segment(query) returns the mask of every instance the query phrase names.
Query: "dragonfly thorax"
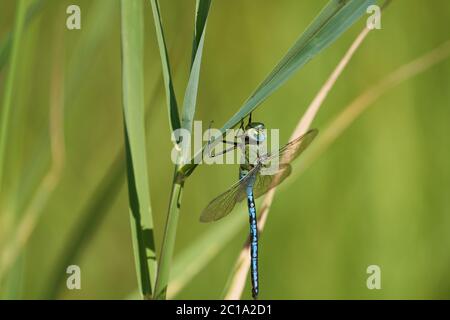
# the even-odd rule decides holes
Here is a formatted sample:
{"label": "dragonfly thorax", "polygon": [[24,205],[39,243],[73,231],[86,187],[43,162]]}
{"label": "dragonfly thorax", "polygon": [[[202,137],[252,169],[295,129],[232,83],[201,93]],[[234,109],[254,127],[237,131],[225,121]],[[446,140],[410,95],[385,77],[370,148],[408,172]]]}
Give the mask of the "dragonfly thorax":
{"label": "dragonfly thorax", "polygon": [[258,163],[258,160],[261,155],[264,154],[265,149],[264,148],[266,140],[266,133],[265,124],[258,122],[250,122],[245,128],[245,144],[242,146],[243,148],[245,160],[245,165],[249,166],[249,169]]}
{"label": "dragonfly thorax", "polygon": [[245,128],[245,134],[247,142],[248,143],[260,143],[266,141],[265,126],[263,123],[257,122],[250,122]]}

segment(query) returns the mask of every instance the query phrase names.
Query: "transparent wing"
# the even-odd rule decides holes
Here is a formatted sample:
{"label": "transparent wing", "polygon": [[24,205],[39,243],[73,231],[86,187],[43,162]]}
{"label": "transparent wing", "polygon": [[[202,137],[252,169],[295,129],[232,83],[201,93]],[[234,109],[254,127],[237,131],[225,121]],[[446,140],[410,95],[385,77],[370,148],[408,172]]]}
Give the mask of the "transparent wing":
{"label": "transparent wing", "polygon": [[253,192],[255,199],[263,195],[268,191],[279,184],[283,181],[290,175],[292,171],[292,167],[288,164],[284,164],[279,166],[279,170],[275,174],[271,175],[262,175],[260,171],[257,173],[255,181],[253,187]]}
{"label": "transparent wing", "polygon": [[[210,222],[218,220],[224,217],[232,211],[236,203],[246,199],[246,188],[255,176],[253,188],[255,198],[259,197],[275,186],[282,182],[291,172],[291,167],[288,163],[300,155],[309,145],[318,133],[318,131],[314,129],[287,144],[274,154],[266,155],[261,163],[253,168],[249,173],[230,188],[230,189],[213,199],[203,211],[200,218],[200,222]],[[271,161],[277,159],[279,162],[278,170],[272,175],[263,175],[260,171]]]}
{"label": "transparent wing", "polygon": [[301,154],[310,144],[318,134],[318,129],[311,129],[303,135],[291,141],[284,146],[277,152],[268,156],[268,161],[272,160],[278,157],[279,161],[280,167],[284,164],[288,164]]}
{"label": "transparent wing", "polygon": [[289,163],[301,154],[310,144],[317,135],[318,130],[312,129],[300,137],[291,141],[274,154],[268,155],[262,162],[260,168],[267,167],[270,162],[277,159],[279,162],[277,171],[269,175],[261,174],[261,170],[258,170],[253,188],[254,197],[257,198],[261,196],[274,187],[278,185],[286,179],[292,173],[292,168]]}
{"label": "transparent wing", "polygon": [[230,213],[234,207],[236,203],[241,201],[246,198],[246,189],[252,175],[256,174],[256,170],[251,170],[248,174],[233,185],[230,189],[213,199],[202,212],[200,218],[200,222],[210,222],[218,220],[224,217]]}

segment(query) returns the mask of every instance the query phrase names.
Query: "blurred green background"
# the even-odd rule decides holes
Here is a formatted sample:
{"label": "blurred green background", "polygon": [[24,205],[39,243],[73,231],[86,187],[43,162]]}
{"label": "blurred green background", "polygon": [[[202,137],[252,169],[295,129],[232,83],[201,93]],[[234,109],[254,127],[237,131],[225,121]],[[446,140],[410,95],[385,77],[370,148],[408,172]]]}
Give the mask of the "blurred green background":
{"label": "blurred green background", "polygon": [[[450,63],[449,59],[397,87],[375,103],[296,181],[277,195],[260,243],[260,263],[261,299],[368,298],[450,298],[450,146]],[[64,81],[64,111],[65,159],[57,183],[44,207],[29,241],[9,274],[2,298],[43,298],[54,277],[54,267],[92,198],[104,206],[104,216],[79,257],[70,263],[81,266],[82,290],[61,289],[59,299],[125,299],[137,288],[131,239],[124,165],[121,171],[120,190],[115,197],[97,198],[94,192],[123,146],[119,1],[113,0],[46,0],[29,21],[22,38],[7,147],[6,174],[0,198],[0,251],[13,230],[50,166],[49,112],[52,99],[52,77],[59,72]],[[264,2],[258,0],[234,1],[213,0],[209,17],[201,75],[196,119],[219,126],[231,117],[327,2],[287,0]],[[395,0],[382,16],[382,29],[371,33],[348,66],[322,107],[312,126],[321,130],[361,92],[401,65],[431,50],[450,38],[450,5],[448,1]],[[148,110],[147,133],[149,177],[157,247],[159,251],[167,211],[173,167],[170,158],[171,144],[159,56],[150,4],[145,0],[145,99]],[[307,65],[257,109],[253,116],[270,128],[280,128],[281,143],[286,142],[309,103],[365,23],[364,17],[332,45]],[[198,223],[200,212],[212,198],[232,184],[237,176],[237,166],[202,166],[198,168],[185,185],[175,256],[213,226]],[[182,101],[190,63],[195,1],[161,1],[161,9],[178,100]],[[184,299],[218,299],[248,233],[246,225],[220,252],[176,297]],[[16,1],[1,0],[0,5],[0,42],[13,27]],[[82,30],[66,30],[66,9],[71,3],[81,6]],[[381,266],[381,290],[368,290],[366,268],[373,264]],[[3,92],[7,65],[0,72],[0,96]],[[243,298],[251,298],[248,283]]]}

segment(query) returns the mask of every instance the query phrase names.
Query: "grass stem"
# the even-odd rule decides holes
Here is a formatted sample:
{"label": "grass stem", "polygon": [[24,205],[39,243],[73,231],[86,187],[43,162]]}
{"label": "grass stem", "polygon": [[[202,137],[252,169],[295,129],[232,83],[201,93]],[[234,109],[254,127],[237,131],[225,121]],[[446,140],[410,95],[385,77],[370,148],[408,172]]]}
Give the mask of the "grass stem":
{"label": "grass stem", "polygon": [[17,1],[16,13],[13,32],[12,41],[9,70],[6,80],[0,118],[0,195],[2,190],[3,180],[3,176],[6,154],[6,144],[9,125],[9,121],[12,105],[12,101],[19,60],[20,48],[20,43],[23,37],[23,32],[26,15],[26,1],[24,0]]}
{"label": "grass stem", "polygon": [[[335,69],[312,101],[304,115],[300,120],[297,127],[291,136],[290,141],[304,134],[309,128],[323,102],[339,77],[349,62],[368,34],[370,29],[364,28],[354,41],[344,56],[340,61]],[[232,279],[224,299],[231,300],[240,299],[245,286],[245,283],[250,265],[250,250],[249,241],[246,241],[243,248],[240,253],[233,270]],[[277,187],[270,189],[264,198],[261,207],[261,212],[258,219],[258,230],[260,234],[263,231]]]}
{"label": "grass stem", "polygon": [[158,272],[155,289],[155,299],[166,299],[167,290],[170,274],[170,266],[173,255],[176,238],[176,231],[178,223],[181,204],[181,200],[184,184],[184,182],[178,181],[178,166],[175,167],[174,181],[172,187],[170,198],[170,202],[166,221],[165,228],[161,250],[161,254],[158,267],[159,272]]}

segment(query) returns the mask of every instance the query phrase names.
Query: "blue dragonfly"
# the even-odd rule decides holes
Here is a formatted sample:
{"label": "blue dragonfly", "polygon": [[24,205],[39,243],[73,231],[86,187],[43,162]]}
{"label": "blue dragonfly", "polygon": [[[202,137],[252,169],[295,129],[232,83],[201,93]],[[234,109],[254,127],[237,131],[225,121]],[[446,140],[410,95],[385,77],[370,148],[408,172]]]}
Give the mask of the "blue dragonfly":
{"label": "blue dragonfly", "polygon": [[[231,142],[224,140],[221,142],[234,145],[223,151],[222,154],[237,148],[241,148],[245,159],[240,166],[239,173],[239,181],[226,191],[212,200],[203,211],[200,218],[200,222],[212,222],[220,219],[229,214],[237,203],[247,199],[250,228],[250,247],[252,296],[256,300],[259,293],[258,254],[258,238],[257,217],[255,203],[255,199],[263,195],[272,188],[276,186],[289,176],[292,170],[290,162],[300,155],[309,145],[317,135],[318,130],[313,129],[301,136],[293,140],[281,148],[274,154],[267,153],[251,157],[250,153],[252,152],[251,146],[258,145],[266,140],[265,129],[265,124],[258,122],[251,122],[251,115],[245,129],[241,142]],[[262,174],[273,160],[278,161],[278,169],[272,175]],[[240,127],[243,128],[242,122]]]}

